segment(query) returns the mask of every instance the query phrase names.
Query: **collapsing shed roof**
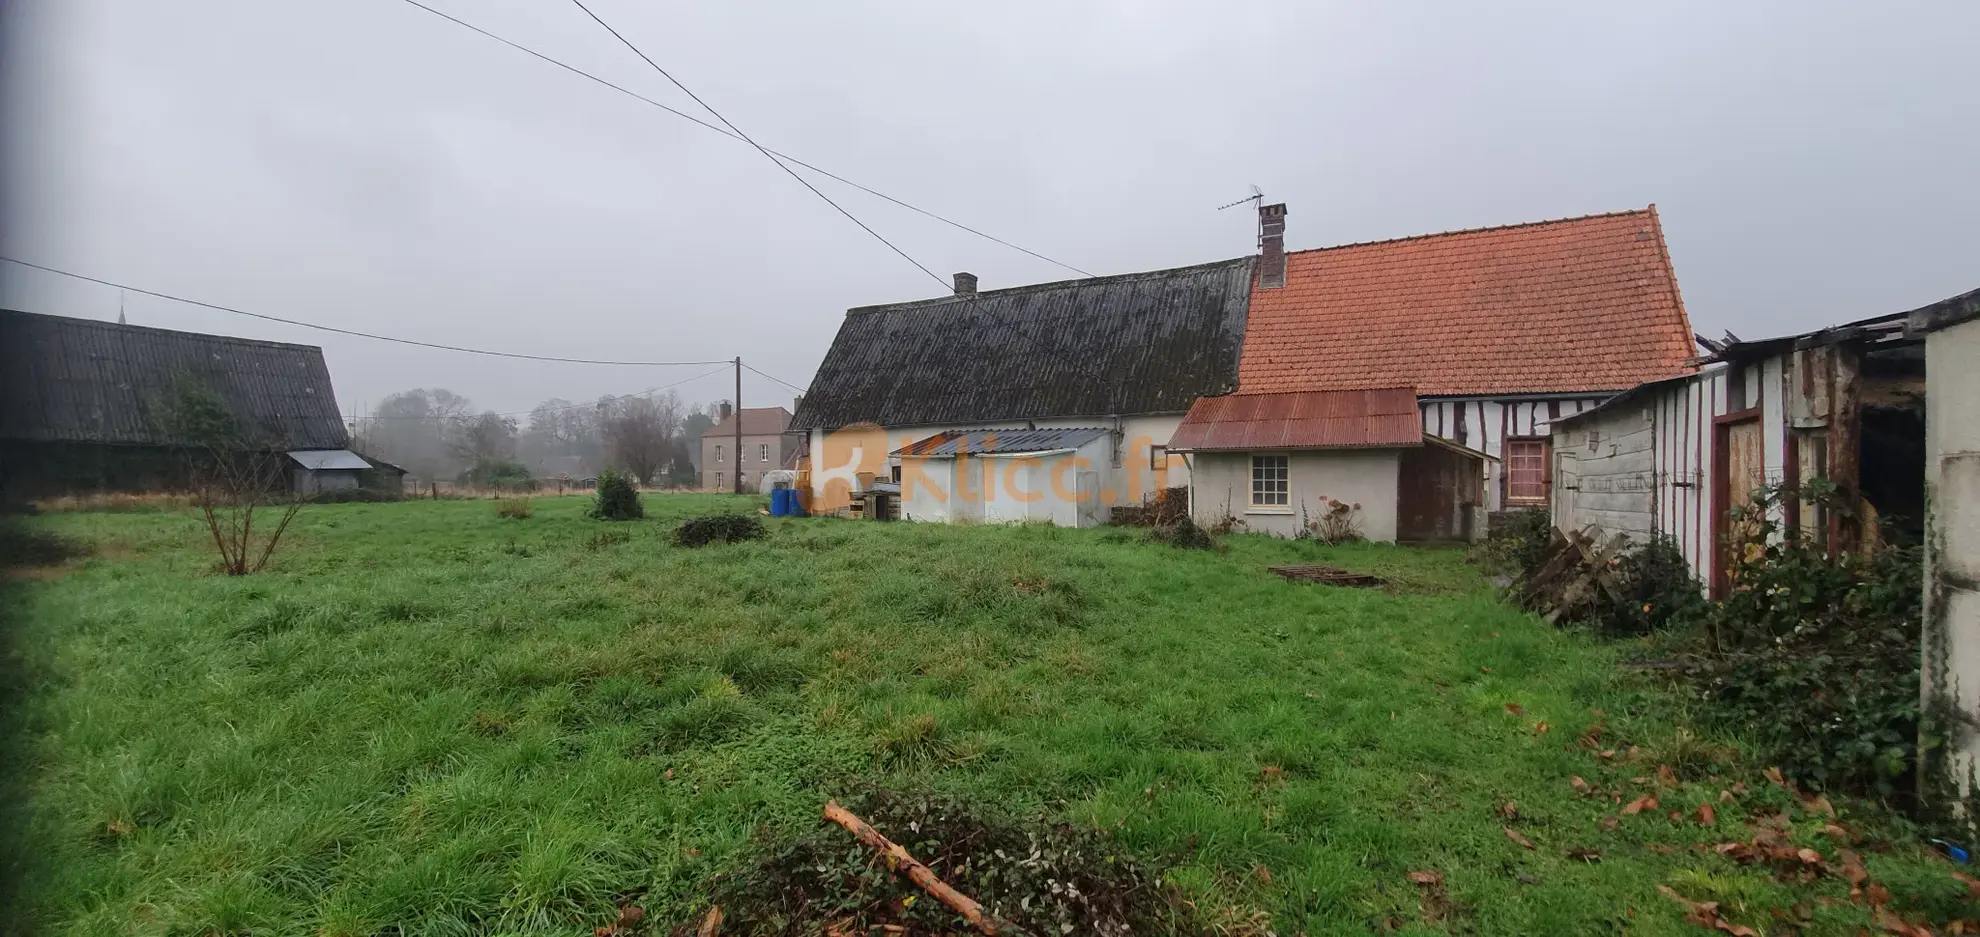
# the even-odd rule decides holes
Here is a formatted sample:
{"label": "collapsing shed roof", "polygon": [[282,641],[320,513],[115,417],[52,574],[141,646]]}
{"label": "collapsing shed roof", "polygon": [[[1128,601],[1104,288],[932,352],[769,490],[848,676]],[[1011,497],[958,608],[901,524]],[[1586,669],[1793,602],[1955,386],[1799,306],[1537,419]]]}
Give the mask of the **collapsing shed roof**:
{"label": "collapsing shed roof", "polygon": [[349,443],[320,348],[13,311],[0,309],[0,438],[24,441],[164,445],[187,442],[168,438],[159,421],[186,377],[208,389],[241,426],[290,448],[341,449]]}
{"label": "collapsing shed roof", "polygon": [[1415,393],[1410,388],[1369,389],[1233,395],[1198,399],[1170,441],[1168,449],[1180,451],[1328,449],[1414,447],[1425,441]]}
{"label": "collapsing shed roof", "polygon": [[1197,396],[1227,393],[1236,386],[1254,260],[1247,258],[1161,271],[1068,281],[849,311],[792,423],[792,430],[832,429],[864,422],[890,426],[1185,412]]}

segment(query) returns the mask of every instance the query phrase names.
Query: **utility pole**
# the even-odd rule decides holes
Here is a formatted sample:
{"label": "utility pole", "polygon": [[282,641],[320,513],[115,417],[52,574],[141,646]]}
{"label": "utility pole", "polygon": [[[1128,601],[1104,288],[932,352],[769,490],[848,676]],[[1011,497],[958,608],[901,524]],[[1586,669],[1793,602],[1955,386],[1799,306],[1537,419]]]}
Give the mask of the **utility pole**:
{"label": "utility pole", "polygon": [[742,469],[743,463],[741,380],[741,360],[739,355],[734,358],[735,376],[734,439],[734,475],[735,493],[744,494]]}

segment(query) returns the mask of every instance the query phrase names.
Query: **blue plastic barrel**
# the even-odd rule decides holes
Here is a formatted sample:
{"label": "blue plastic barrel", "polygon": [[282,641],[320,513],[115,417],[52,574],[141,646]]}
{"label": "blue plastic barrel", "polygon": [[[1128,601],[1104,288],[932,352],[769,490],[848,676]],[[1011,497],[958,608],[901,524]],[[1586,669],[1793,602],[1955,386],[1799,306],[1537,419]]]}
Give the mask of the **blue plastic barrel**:
{"label": "blue plastic barrel", "polygon": [[788,516],[790,512],[790,506],[794,491],[790,489],[772,489],[769,510],[771,516],[776,517]]}

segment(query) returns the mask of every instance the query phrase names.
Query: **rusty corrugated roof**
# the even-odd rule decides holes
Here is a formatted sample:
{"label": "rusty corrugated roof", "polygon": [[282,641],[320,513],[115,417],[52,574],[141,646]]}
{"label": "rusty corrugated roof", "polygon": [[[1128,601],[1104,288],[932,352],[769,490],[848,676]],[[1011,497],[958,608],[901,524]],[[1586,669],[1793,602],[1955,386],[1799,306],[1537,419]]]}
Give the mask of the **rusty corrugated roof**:
{"label": "rusty corrugated roof", "polygon": [[1173,451],[1375,448],[1421,446],[1423,435],[1415,392],[1410,388],[1318,391],[1233,395],[1198,399],[1168,443]]}

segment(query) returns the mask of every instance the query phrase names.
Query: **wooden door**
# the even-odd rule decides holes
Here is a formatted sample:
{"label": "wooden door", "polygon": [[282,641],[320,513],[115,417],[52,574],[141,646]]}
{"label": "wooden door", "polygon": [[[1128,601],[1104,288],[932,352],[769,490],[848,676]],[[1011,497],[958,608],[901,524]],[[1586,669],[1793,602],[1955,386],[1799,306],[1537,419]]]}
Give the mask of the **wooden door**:
{"label": "wooden door", "polygon": [[1752,493],[1766,482],[1762,425],[1756,415],[1722,422],[1716,427],[1713,498],[1716,536],[1714,590],[1721,595],[1729,584],[1733,564],[1732,545],[1749,543],[1758,526],[1758,518],[1737,517],[1752,500]]}

